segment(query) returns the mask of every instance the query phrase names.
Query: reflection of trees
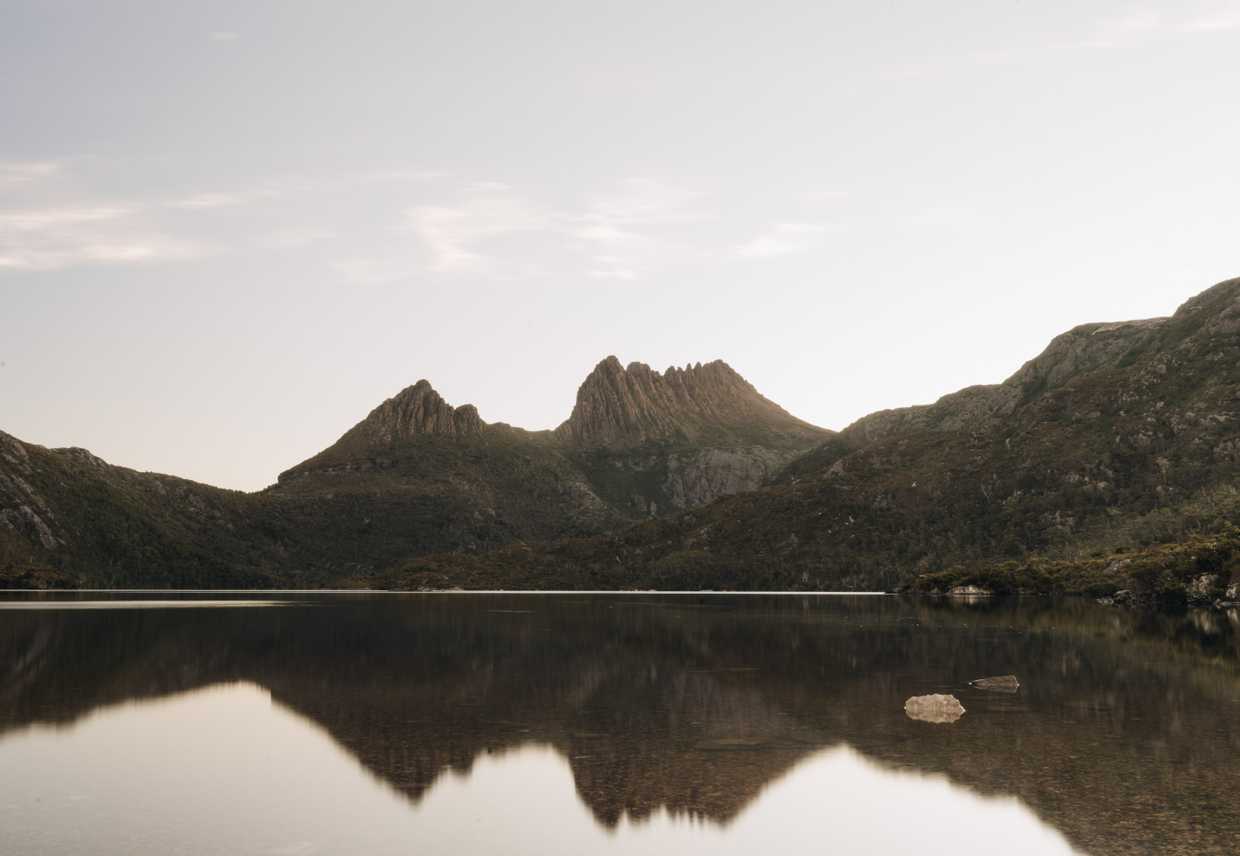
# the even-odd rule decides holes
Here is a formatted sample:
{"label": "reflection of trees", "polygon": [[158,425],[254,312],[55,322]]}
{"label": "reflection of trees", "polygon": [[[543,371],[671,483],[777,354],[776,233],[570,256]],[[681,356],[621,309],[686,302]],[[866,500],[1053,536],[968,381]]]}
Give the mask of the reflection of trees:
{"label": "reflection of trees", "polygon": [[[982,793],[1017,795],[1087,852],[1136,853],[1179,846],[1211,853],[1240,826],[1240,766],[1231,763],[1240,745],[1235,623],[1133,615],[1079,604],[1060,608],[931,605],[869,600],[574,597],[490,596],[356,599],[276,609],[8,613],[0,627],[0,730],[35,722],[68,722],[102,705],[163,695],[221,681],[250,680],[268,688],[277,700],[318,723],[377,776],[417,802],[446,769],[467,771],[478,756],[533,742],[550,743],[569,760],[581,798],[604,825],[661,809],[724,823],[738,815],[759,791],[812,751],[843,741],[889,766],[941,773]],[[958,692],[970,712],[955,725],[932,728],[904,717],[907,695],[945,690]],[[1016,696],[968,690],[969,678],[1012,670],[1024,684]]]}

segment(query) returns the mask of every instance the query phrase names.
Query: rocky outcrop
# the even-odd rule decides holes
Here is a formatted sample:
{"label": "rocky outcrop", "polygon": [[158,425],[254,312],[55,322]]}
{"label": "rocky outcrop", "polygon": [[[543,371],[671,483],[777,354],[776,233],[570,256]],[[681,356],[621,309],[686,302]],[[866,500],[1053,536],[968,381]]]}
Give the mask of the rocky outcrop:
{"label": "rocky outcrop", "polygon": [[358,433],[372,444],[393,443],[423,434],[441,434],[461,436],[477,435],[485,427],[474,405],[451,406],[435,391],[427,380],[423,379],[377,407],[349,434]]}
{"label": "rocky outcrop", "polygon": [[974,585],[959,585],[951,588],[948,592],[948,596],[963,598],[979,598],[992,597],[994,593],[987,589]]}
{"label": "rocky outcrop", "polygon": [[802,444],[823,439],[831,433],[801,421],[761,395],[757,390],[723,361],[669,368],[663,374],[635,361],[626,368],[612,355],[598,364],[579,389],[575,405],[569,419],[555,430],[558,438],[576,447],[629,447],[663,441],[754,442]]}
{"label": "rocky outcrop", "polygon": [[367,417],[344,434],[337,442],[317,455],[280,475],[280,481],[303,475],[310,471],[340,466],[424,436],[438,436],[468,438],[479,436],[487,427],[472,404],[454,407],[446,402],[427,380],[423,379],[380,404]]}
{"label": "rocky outcrop", "polygon": [[624,367],[614,355],[600,362],[581,386],[570,418],[555,430],[555,436],[578,460],[593,484],[616,506],[645,517],[700,507],[721,497],[759,488],[791,460],[834,434],[803,422],[762,396],[754,387],[723,361],[670,368],[661,373],[640,362]]}
{"label": "rocky outcrop", "polygon": [[1012,376],[1004,382],[1003,386],[1020,390],[1025,395],[1042,392],[1060,387],[1074,377],[1114,364],[1153,341],[1168,322],[1167,317],[1114,323],[1097,323],[1081,325],[1055,338],[1041,354],[1026,363]]}
{"label": "rocky outcrop", "polygon": [[685,510],[705,505],[721,497],[756,489],[770,479],[796,453],[759,446],[751,446],[735,449],[707,449],[697,452],[673,452],[668,456],[667,474],[661,486],[668,499],[668,509]]}
{"label": "rocky outcrop", "polygon": [[1218,574],[1200,574],[1191,579],[1186,586],[1186,599],[1190,605],[1200,605],[1209,604],[1220,598],[1223,593]]}

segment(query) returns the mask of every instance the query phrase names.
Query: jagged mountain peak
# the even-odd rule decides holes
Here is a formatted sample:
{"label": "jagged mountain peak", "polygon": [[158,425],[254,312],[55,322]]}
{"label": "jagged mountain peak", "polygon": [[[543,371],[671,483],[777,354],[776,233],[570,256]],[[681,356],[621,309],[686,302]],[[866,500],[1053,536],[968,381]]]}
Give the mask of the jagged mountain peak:
{"label": "jagged mountain peak", "polygon": [[372,445],[389,444],[424,434],[440,434],[466,436],[480,433],[485,426],[473,405],[468,404],[455,407],[447,403],[426,379],[422,379],[378,406],[360,423],[345,436],[356,433],[360,434]]}
{"label": "jagged mountain peak", "polygon": [[717,439],[763,441],[781,437],[801,442],[812,437],[824,437],[830,433],[795,418],[762,395],[723,360],[669,367],[661,373],[638,361],[625,366],[613,354],[599,362],[580,386],[571,416],[555,431],[558,438],[577,446],[617,446],[638,445],[651,441]]}
{"label": "jagged mountain peak", "polygon": [[421,379],[380,404],[329,448],[280,475],[281,482],[295,474],[331,466],[361,457],[374,450],[382,449],[423,436],[476,437],[487,428],[473,404],[455,406],[448,404],[427,379]]}

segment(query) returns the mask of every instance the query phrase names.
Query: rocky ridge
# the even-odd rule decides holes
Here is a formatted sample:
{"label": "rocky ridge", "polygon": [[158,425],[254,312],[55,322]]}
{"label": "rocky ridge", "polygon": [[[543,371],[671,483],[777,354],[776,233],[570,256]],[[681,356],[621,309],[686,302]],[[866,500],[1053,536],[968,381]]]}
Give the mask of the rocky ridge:
{"label": "rocky ridge", "polygon": [[599,363],[581,385],[571,416],[555,431],[557,437],[576,447],[626,448],[654,442],[695,441],[747,442],[796,446],[823,438],[830,433],[801,421],[767,399],[722,360],[679,368],[674,366],[661,373],[638,361],[624,367],[614,355]]}
{"label": "rocky ridge", "polygon": [[454,407],[446,402],[427,380],[422,379],[381,404],[327,449],[279,476],[279,482],[312,471],[348,463],[373,451],[388,448],[426,436],[442,436],[462,438],[479,437],[488,426],[481,419],[476,408],[470,404]]}

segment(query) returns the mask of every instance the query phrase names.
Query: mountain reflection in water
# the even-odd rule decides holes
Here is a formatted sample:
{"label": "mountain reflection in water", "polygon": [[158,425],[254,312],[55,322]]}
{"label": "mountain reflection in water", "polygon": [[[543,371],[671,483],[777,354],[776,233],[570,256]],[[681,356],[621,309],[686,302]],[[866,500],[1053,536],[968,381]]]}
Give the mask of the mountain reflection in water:
{"label": "mountain reflection in water", "polygon": [[[89,835],[94,852],[237,851],[338,852],[364,840],[370,852],[415,847],[421,852],[553,852],[558,845],[652,852],[802,850],[818,844],[838,852],[935,852],[934,835],[952,852],[1210,853],[1232,852],[1240,817],[1240,742],[1236,615],[1140,616],[1083,603],[939,604],[885,598],[581,595],[295,595],[283,608],[5,610],[0,622],[0,838],[26,836],[1,850],[34,853],[73,850],[71,835]],[[911,721],[902,708],[909,695],[956,693],[968,712],[950,726]],[[969,689],[969,679],[1009,672],[1021,677],[1018,694]],[[343,754],[315,735],[314,725],[327,732]],[[156,704],[110,708],[120,703],[157,699]]]}

